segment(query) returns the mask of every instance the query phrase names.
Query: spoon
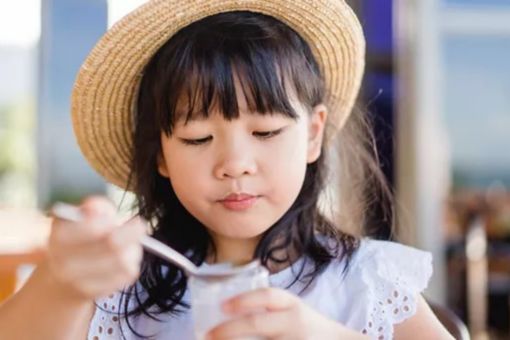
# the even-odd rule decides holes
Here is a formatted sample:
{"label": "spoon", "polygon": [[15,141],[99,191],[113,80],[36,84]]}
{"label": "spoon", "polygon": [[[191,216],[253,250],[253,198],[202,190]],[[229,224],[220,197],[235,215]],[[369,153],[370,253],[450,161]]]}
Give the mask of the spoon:
{"label": "spoon", "polygon": [[[259,264],[258,260],[253,261],[245,265],[235,267],[228,263],[217,264],[204,268],[199,268],[187,258],[172,248],[156,239],[147,235],[143,235],[141,240],[141,244],[145,250],[183,269],[187,276],[204,277],[208,279],[223,279],[256,268]],[[79,223],[83,221],[83,216],[80,210],[75,206],[57,201],[51,208],[51,214],[60,219],[72,222]]]}

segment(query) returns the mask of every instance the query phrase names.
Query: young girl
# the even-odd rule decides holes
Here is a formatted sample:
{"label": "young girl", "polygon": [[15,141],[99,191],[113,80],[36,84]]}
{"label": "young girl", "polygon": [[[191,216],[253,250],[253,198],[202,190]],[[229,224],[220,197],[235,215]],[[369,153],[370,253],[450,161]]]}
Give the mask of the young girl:
{"label": "young girl", "polygon": [[[92,166],[109,181],[135,193],[137,214],[150,222],[153,236],[184,254],[198,265],[226,262],[243,265],[257,257],[270,271],[271,288],[252,291],[225,301],[223,310],[234,317],[208,332],[208,339],[237,339],[255,335],[270,339],[410,339],[450,339],[421,296],[431,274],[431,255],[399,244],[356,237],[346,231],[367,226],[364,216],[376,191],[385,192],[376,163],[370,160],[369,135],[358,112],[349,117],[363,74],[364,40],[358,21],[343,0],[152,0],[119,22],[102,38],[81,69],[73,94],[73,122],[79,145]],[[119,227],[114,208],[104,199],[92,196],[80,206],[85,219],[82,223],[54,222],[46,261],[40,265],[20,292],[0,308],[0,331],[10,339],[136,339],[193,339],[186,277],[180,269],[142,251],[140,240],[145,231],[141,220],[133,219]],[[326,153],[336,142],[339,133],[341,167],[333,174],[340,178],[339,215],[335,224],[325,215],[320,195],[330,180],[326,172]]]}

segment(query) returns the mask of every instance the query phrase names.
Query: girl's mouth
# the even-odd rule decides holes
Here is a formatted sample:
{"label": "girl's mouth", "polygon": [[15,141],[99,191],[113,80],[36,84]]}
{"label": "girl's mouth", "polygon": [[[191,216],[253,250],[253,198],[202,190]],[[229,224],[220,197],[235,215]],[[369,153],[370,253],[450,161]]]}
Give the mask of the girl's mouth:
{"label": "girl's mouth", "polygon": [[247,210],[255,204],[259,197],[254,195],[244,194],[232,194],[219,201],[226,209],[234,211],[240,211]]}

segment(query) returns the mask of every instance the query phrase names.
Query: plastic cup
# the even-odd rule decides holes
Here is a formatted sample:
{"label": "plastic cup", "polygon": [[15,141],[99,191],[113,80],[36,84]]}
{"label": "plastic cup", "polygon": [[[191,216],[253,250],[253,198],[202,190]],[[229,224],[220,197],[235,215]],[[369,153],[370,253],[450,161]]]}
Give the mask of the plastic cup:
{"label": "plastic cup", "polygon": [[[229,298],[251,290],[267,287],[269,286],[269,274],[266,268],[260,265],[257,261],[249,264],[240,269],[238,268],[233,269],[234,275],[220,278],[206,275],[195,276],[191,276],[188,281],[191,295],[191,306],[194,323],[195,340],[204,340],[207,332],[219,324],[231,318],[222,312],[221,308],[221,304]],[[220,272],[224,273],[229,270],[223,265]],[[211,266],[207,271],[214,274],[214,266]],[[251,339],[261,339],[254,337]]]}

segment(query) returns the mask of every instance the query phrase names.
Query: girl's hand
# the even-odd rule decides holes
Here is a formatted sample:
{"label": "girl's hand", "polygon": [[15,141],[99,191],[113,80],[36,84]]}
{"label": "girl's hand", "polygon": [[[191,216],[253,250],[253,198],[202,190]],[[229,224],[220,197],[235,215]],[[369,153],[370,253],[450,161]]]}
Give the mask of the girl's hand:
{"label": "girl's hand", "polygon": [[112,293],[132,283],[138,278],[143,251],[140,241],[146,230],[144,223],[139,219],[134,219],[121,226],[117,224],[115,208],[111,202],[104,198],[98,197],[91,197],[84,201],[79,207],[83,216],[83,222],[76,223],[55,219],[53,223],[49,239],[47,259],[44,265],[52,279],[64,296],[82,300],[92,300]]}
{"label": "girl's hand", "polygon": [[237,296],[225,302],[222,307],[225,313],[232,315],[233,319],[225,322],[211,330],[208,334],[207,339],[239,339],[251,336],[260,336],[267,339],[276,339],[280,340],[289,339],[295,340],[304,339],[367,339],[366,337],[349,329],[338,323],[323,316],[302,302],[299,298],[284,290],[273,288],[264,288]]}

